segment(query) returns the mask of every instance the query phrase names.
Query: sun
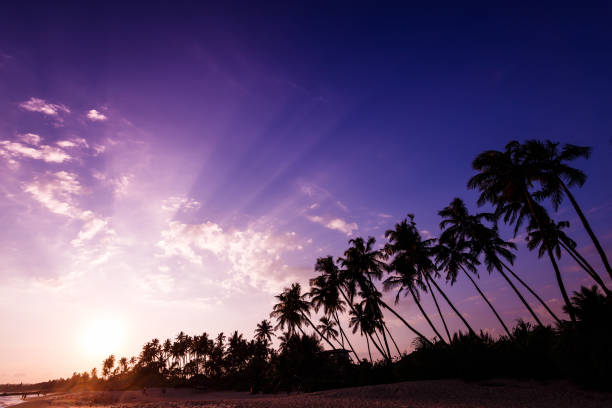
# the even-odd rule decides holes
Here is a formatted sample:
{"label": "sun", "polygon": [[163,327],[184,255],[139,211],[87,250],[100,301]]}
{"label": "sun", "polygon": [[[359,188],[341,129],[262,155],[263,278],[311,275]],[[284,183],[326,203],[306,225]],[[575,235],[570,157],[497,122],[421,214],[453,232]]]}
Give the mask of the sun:
{"label": "sun", "polygon": [[91,319],[84,327],[81,337],[81,346],[86,353],[92,357],[104,357],[112,354],[116,354],[123,341],[124,333],[124,326],[119,319],[108,317]]}

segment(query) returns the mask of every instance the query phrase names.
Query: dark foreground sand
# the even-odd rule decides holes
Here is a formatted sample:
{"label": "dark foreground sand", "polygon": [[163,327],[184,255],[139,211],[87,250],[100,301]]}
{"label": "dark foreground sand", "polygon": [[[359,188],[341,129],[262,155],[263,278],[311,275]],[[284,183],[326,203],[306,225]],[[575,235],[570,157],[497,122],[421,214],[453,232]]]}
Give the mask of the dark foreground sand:
{"label": "dark foreground sand", "polygon": [[175,408],[205,407],[216,408],[249,408],[254,407],[291,408],[322,407],[337,408],[388,407],[423,408],[460,407],[485,408],[502,407],[506,408],[523,407],[561,408],[570,407],[584,408],[599,407],[612,407],[612,393],[601,393],[582,390],[570,383],[557,381],[544,383],[501,380],[469,383],[452,380],[422,381],[342,389],[305,394],[253,395],[235,392],[204,392],[186,389],[170,389],[164,394],[158,389],[149,389],[146,396],[139,391],[121,392],[117,391],[72,393],[36,398],[19,405],[18,408],[37,408],[102,407],[125,408],[141,407],[154,408],[170,407]]}

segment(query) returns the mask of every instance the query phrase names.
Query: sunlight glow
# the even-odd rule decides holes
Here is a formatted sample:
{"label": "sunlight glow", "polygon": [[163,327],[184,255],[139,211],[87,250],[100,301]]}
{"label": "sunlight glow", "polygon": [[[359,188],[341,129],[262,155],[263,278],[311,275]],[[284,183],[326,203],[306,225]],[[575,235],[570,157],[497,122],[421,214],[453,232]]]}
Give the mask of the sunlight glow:
{"label": "sunlight glow", "polygon": [[94,318],[85,326],[81,334],[80,343],[83,351],[91,357],[104,357],[117,352],[123,341],[125,332],[124,324],[119,319],[108,317]]}

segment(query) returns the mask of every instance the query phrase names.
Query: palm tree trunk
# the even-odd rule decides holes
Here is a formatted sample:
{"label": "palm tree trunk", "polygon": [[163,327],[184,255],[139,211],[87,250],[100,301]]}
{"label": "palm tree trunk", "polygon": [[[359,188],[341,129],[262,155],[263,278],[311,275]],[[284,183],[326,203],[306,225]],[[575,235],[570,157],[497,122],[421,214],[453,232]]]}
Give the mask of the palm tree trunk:
{"label": "palm tree trunk", "polygon": [[602,261],[607,271],[612,279],[612,268],[602,247],[599,241],[591,228],[591,227],[580,207],[576,201],[574,197],[567,187],[563,181],[558,178],[558,180],[563,188],[566,194],[583,224],[583,225],[592,241],[601,258]]}
{"label": "palm tree trunk", "polygon": [[414,301],[417,305],[421,313],[425,318],[436,335],[440,340],[441,341],[445,343],[445,342],[441,335],[433,324],[422,306],[417,298],[416,294],[411,286],[407,286],[412,296]]}
{"label": "palm tree trunk", "polygon": [[506,269],[506,270],[510,272],[514,278],[518,280],[542,305],[558,324],[562,322],[556,315],[533,289],[527,284],[510,268],[506,264],[502,262],[502,264]]}
{"label": "palm tree trunk", "polygon": [[398,356],[401,357],[401,352],[391,333],[386,324],[385,323],[384,327],[387,331],[398,353]]}
{"label": "palm tree trunk", "polygon": [[[383,358],[387,359],[386,355],[383,350],[378,344],[375,340],[371,333],[368,333],[369,339],[370,337],[371,342],[376,348],[383,357]],[[375,330],[373,334],[377,335]]]}
{"label": "palm tree trunk", "polygon": [[538,228],[542,235],[543,243],[546,247],[546,250],[553,265],[555,272],[556,279],[566,306],[569,315],[572,322],[575,323],[575,316],[573,308],[564,286],[560,272],[557,264],[554,258],[551,247],[545,234],[546,234],[542,227],[541,223],[535,212],[533,205],[532,199],[528,191],[525,191],[526,199],[532,216],[536,221]]}
{"label": "palm tree trunk", "polygon": [[385,327],[384,322],[381,317],[381,326],[379,330],[380,330],[383,336],[384,341],[388,357],[389,362],[393,361],[392,360],[392,354],[391,354],[387,339],[385,331]]}
{"label": "palm tree trunk", "polygon": [[568,310],[568,313],[572,322],[575,323],[576,321],[574,310],[572,306],[569,298],[566,291],[564,284],[562,280],[561,274],[553,254],[551,250],[547,247],[547,251],[554,269],[557,282],[563,297]]}
{"label": "palm tree trunk", "polygon": [[524,298],[520,292],[515,286],[506,274],[504,273],[502,268],[497,269],[503,277],[513,290],[538,324],[543,327],[544,326],[538,317]]}
{"label": "palm tree trunk", "polygon": [[[408,328],[412,330],[413,332],[419,336],[424,338],[425,340],[429,342],[429,340],[428,340],[421,335],[418,331],[411,326],[398,314],[393,310],[388,307],[384,301],[380,300],[381,304],[388,309],[393,313],[401,320],[406,324]],[[356,312],[353,305],[349,300],[344,291],[340,288],[339,290],[341,294],[346,302],[350,306],[352,310],[356,313]],[[383,324],[385,324],[384,322],[383,320]]]}
{"label": "palm tree trunk", "polygon": [[381,305],[391,312],[399,319],[415,334],[420,337],[428,343],[428,344],[433,345],[433,343],[413,327],[394,310],[390,307],[381,299],[380,301]]}
{"label": "palm tree trunk", "polygon": [[373,364],[373,361],[370,348],[369,340],[367,335],[366,334],[366,339],[368,351],[369,356],[371,364]]}
{"label": "palm tree trunk", "polygon": [[488,305],[493,312],[500,323],[510,338],[512,338],[512,336],[509,330],[496,310],[482,291],[467,271],[461,266],[461,268],[465,274],[470,280],[477,290],[478,292]]}
{"label": "palm tree trunk", "polygon": [[355,361],[359,362],[359,358],[354,349],[352,345],[345,332],[344,332],[337,315],[337,313],[334,313],[333,315],[339,328],[341,333],[341,338],[342,336],[347,339],[346,340],[351,350],[355,356],[357,360]]}
{"label": "palm tree trunk", "polygon": [[[391,358],[388,354],[384,353],[384,349],[382,349],[383,344],[376,330],[373,331],[373,332],[380,345],[379,351],[382,353],[385,360],[390,361],[391,359]],[[374,343],[374,339],[372,339],[373,341]]]}
{"label": "palm tree trunk", "polygon": [[575,260],[578,265],[582,267],[591,278],[598,284],[602,287],[604,293],[609,294],[611,293],[605,284],[602,279],[587,261],[575,249],[568,246],[564,242],[560,241],[560,244],[571,257]]}
{"label": "palm tree trunk", "polygon": [[302,315],[307,321],[310,325],[322,339],[326,341],[333,350],[336,350],[335,346],[326,338],[322,336],[322,335],[315,325],[312,322],[306,315],[302,313]]}
{"label": "palm tree trunk", "polygon": [[430,277],[426,274],[425,279],[428,287],[437,309],[443,324],[444,328],[449,340],[449,345],[452,340],[452,339],[445,321],[440,308],[429,281]]}
{"label": "palm tree trunk", "polygon": [[472,328],[463,316],[459,312],[454,305],[447,296],[442,290],[434,279],[431,279],[431,281],[441,294],[449,305],[461,320],[468,329],[469,333],[476,335],[475,331]]}

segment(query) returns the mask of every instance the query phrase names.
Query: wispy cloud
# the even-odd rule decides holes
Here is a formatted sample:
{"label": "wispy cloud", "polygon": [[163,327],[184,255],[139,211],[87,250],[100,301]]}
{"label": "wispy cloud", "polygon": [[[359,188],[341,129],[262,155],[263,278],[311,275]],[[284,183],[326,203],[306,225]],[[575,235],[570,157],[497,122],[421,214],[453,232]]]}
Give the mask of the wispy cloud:
{"label": "wispy cloud", "polygon": [[39,145],[42,139],[39,135],[31,133],[25,133],[27,134],[22,134],[18,135],[18,139],[27,144],[34,145]]}
{"label": "wispy cloud", "polygon": [[30,134],[20,136],[28,138],[30,146],[17,142],[6,140],[0,142],[0,157],[3,157],[11,162],[11,164],[17,164],[16,159],[25,158],[40,160],[51,163],[61,163],[71,159],[71,156],[59,147],[44,145],[38,145],[41,139],[38,135]]}
{"label": "wispy cloud", "polygon": [[245,283],[271,291],[277,290],[293,276],[288,265],[282,260],[285,253],[298,250],[299,245],[295,243],[295,234],[277,235],[270,231],[257,230],[252,227],[245,229],[234,229],[226,231],[219,225],[210,221],[200,224],[185,224],[172,220],[161,234],[162,238],[157,245],[163,252],[164,257],[178,256],[185,259],[194,264],[203,265],[203,259],[207,256],[212,254],[217,260],[228,263],[230,276],[228,283]]}
{"label": "wispy cloud", "polygon": [[313,216],[306,216],[307,219],[315,223],[322,225],[326,228],[339,231],[349,236],[353,234],[353,230],[354,231],[358,230],[358,225],[354,222],[348,222],[343,219],[339,218],[328,218],[320,216],[315,215]]}
{"label": "wispy cloud", "polygon": [[21,103],[19,105],[22,109],[33,112],[39,112],[49,116],[58,116],[59,112],[70,113],[70,109],[66,106],[62,104],[57,104],[49,103],[44,100],[39,98],[31,97],[29,100]]}
{"label": "wispy cloud", "polygon": [[84,210],[79,207],[78,202],[78,197],[85,191],[80,183],[77,174],[63,171],[53,173],[49,172],[41,177],[37,177],[31,182],[23,184],[23,190],[28,193],[37,201],[54,214],[60,215],[82,221],[83,224],[76,238],[71,241],[72,246],[82,246],[84,242],[89,241],[102,232],[106,234],[114,235],[114,231],[108,227],[108,220],[89,210]]}
{"label": "wispy cloud", "polygon": [[164,211],[172,212],[185,211],[196,210],[200,208],[200,203],[196,200],[192,198],[188,198],[184,196],[172,196],[167,199],[163,200],[161,207]]}
{"label": "wispy cloud", "polygon": [[23,189],[26,192],[31,194],[33,198],[53,213],[66,216],[72,218],[78,218],[82,211],[75,205],[75,196],[79,195],[82,191],[82,187],[79,182],[76,174],[64,171],[60,171],[53,173],[49,172],[41,177],[37,177],[31,182],[24,184]]}

